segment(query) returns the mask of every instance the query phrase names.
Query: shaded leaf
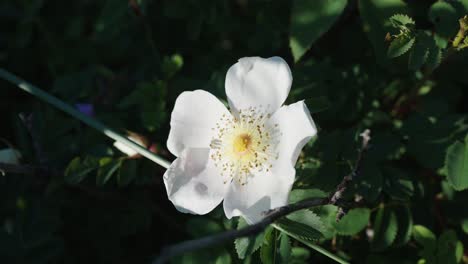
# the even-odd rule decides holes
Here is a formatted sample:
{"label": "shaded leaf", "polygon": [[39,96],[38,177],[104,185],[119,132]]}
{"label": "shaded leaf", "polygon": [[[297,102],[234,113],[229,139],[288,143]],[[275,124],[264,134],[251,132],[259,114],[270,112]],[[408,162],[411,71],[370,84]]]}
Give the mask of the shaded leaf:
{"label": "shaded leaf", "polygon": [[398,231],[394,242],[394,246],[402,246],[404,245],[410,240],[413,228],[413,220],[411,211],[409,207],[407,206],[399,206],[394,209],[397,218],[398,226]]}
{"label": "shaded leaf", "polygon": [[304,248],[300,247],[293,247],[291,251],[291,254],[290,259],[291,263],[298,263],[296,264],[303,263],[308,263],[307,261],[311,254],[310,255],[310,251]]}
{"label": "shaded leaf", "polygon": [[437,257],[438,263],[442,263],[453,264],[459,263],[463,255],[463,246],[458,240],[455,231],[451,230],[447,230],[441,234],[438,240]]}
{"label": "shaded leaf", "polygon": [[415,23],[413,19],[407,15],[405,14],[396,14],[392,16],[389,18],[391,24],[395,27],[404,27],[408,26],[415,25]]}
{"label": "shaded leaf", "polygon": [[347,3],[347,0],[316,0],[312,1],[304,0],[294,0],[291,16],[290,33],[290,39],[289,43],[295,61],[298,61],[317,39],[329,29],[338,18],[343,11]]}
{"label": "shaded leaf", "polygon": [[99,167],[96,178],[96,184],[99,185],[104,185],[110,178],[120,167],[122,163],[122,159],[116,159],[118,160],[108,157],[104,157],[99,160]]}
{"label": "shaded leaf", "polygon": [[[244,259],[245,257],[250,255],[260,248],[263,242],[265,235],[265,231],[255,235],[249,237],[245,237],[239,238],[235,240],[235,245],[236,251],[240,259]],[[242,218],[240,218],[238,223],[237,230],[242,229],[248,226],[247,222]]]}
{"label": "shaded leaf", "polygon": [[432,45],[433,40],[431,38],[427,33],[423,31],[419,31],[417,34],[415,43],[413,48],[410,53],[408,64],[409,69],[414,70],[418,70],[426,61],[428,54],[428,50]]}
{"label": "shaded leaf", "polygon": [[356,208],[351,210],[340,220],[335,225],[336,231],[341,235],[352,235],[356,234],[362,230],[366,227],[369,221],[370,215],[370,209],[366,208]]}
{"label": "shaded leaf", "polygon": [[327,197],[327,193],[319,189],[296,189],[292,190],[289,196],[289,203],[294,203],[311,198],[323,198]]}
{"label": "shaded leaf", "polygon": [[449,38],[454,36],[458,29],[458,15],[456,9],[450,4],[444,1],[436,1],[429,10],[429,17],[430,21],[434,24],[437,34],[445,38]]}
{"label": "shaded leaf", "polygon": [[467,234],[468,234],[468,219],[464,219],[463,221],[462,219],[461,226],[463,231]]}
{"label": "shaded leaf", "polygon": [[65,181],[70,184],[76,184],[82,181],[92,172],[99,168],[99,160],[96,158],[87,156],[83,160],[79,157],[74,158],[68,165],[65,171]]}
{"label": "shaded leaf", "polygon": [[468,188],[468,135],[464,142],[457,141],[450,146],[447,150],[445,162],[445,167],[447,168],[447,172],[448,180],[454,189],[460,191]]}
{"label": "shaded leaf", "polygon": [[386,181],[384,187],[384,191],[390,195],[393,199],[400,200],[406,200],[410,199],[413,195],[415,190],[413,182],[410,176],[406,172],[401,169],[392,167],[386,167],[383,171]]}
{"label": "shaded leaf", "polygon": [[394,212],[390,209],[386,208],[380,208],[377,212],[373,226],[375,234],[372,243],[372,249],[375,251],[381,251],[387,248],[392,244],[396,237],[398,229],[398,225],[396,216]]}
{"label": "shaded leaf", "polygon": [[413,45],[415,41],[415,37],[410,34],[401,34],[401,35],[394,39],[391,43],[388,49],[387,55],[391,58],[394,58],[402,55],[409,51],[410,49]]}
{"label": "shaded leaf", "polygon": [[433,251],[435,250],[436,246],[436,237],[432,231],[425,227],[421,225],[414,225],[413,227],[412,234],[414,239],[425,248],[427,248]]}
{"label": "shaded leaf", "polygon": [[288,215],[287,218],[296,222],[304,224],[320,232],[320,233],[324,232],[325,227],[324,226],[319,216],[318,216],[313,212],[309,210],[305,209],[303,210],[297,211]]}
{"label": "shaded leaf", "polygon": [[273,263],[272,264],[276,263],[277,251],[277,232],[275,229],[269,228],[271,229],[266,230],[264,239],[260,252],[260,256],[262,263],[267,264]]}
{"label": "shaded leaf", "polygon": [[442,52],[438,46],[436,45],[435,40],[429,49],[428,48],[428,53],[426,63],[426,67],[427,65],[428,69],[432,70],[436,68],[440,65],[442,57]]}
{"label": "shaded leaf", "polygon": [[283,229],[303,239],[311,241],[318,240],[321,236],[321,232],[305,224],[294,221],[287,218],[283,218],[279,220],[278,220],[277,224]]}
{"label": "shaded leaf", "polygon": [[396,13],[403,14],[408,13],[407,7],[404,1],[400,0],[368,0],[358,2],[359,11],[363,25],[364,30],[372,44],[376,58],[379,63],[384,64],[388,62],[387,49],[387,45],[384,40],[386,34],[392,30],[390,23],[388,23],[388,19]]}

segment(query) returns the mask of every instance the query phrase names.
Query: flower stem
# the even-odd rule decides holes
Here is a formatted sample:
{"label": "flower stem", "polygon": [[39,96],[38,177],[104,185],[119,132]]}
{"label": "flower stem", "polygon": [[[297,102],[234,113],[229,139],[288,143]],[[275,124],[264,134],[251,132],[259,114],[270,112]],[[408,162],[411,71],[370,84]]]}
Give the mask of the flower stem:
{"label": "flower stem", "polygon": [[311,248],[337,262],[343,264],[348,264],[350,263],[346,261],[332,253],[323,248],[318,245],[304,239],[294,234],[289,232],[278,225],[274,223],[271,225],[276,229],[295,239]]}
{"label": "flower stem", "polygon": [[169,168],[170,163],[166,160],[158,156],[114,131],[97,120],[90,117],[80,112],[73,107],[57,98],[38,88],[32,85],[12,74],[0,68],[0,78],[8,81],[24,91],[29,93],[35,96],[49,104],[61,110],[91,127],[99,131],[110,138],[123,144],[138,152],[138,153],[165,168]]}

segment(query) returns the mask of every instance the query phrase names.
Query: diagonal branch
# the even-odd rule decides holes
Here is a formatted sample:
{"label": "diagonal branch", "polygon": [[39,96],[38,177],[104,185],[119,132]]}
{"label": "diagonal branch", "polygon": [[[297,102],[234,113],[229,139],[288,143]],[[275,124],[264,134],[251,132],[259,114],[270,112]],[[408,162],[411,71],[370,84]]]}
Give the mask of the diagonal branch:
{"label": "diagonal branch", "polygon": [[216,245],[239,238],[257,234],[261,232],[269,225],[280,218],[298,210],[328,204],[329,200],[325,198],[318,198],[316,199],[311,199],[302,201],[274,209],[268,212],[266,217],[262,221],[258,223],[239,230],[232,230],[214,235],[192,240],[185,241],[170,247],[163,248],[161,255],[152,264],[158,264],[167,262],[171,258],[178,255],[191,251],[204,248],[211,246]]}
{"label": "diagonal branch", "polygon": [[153,264],[158,264],[165,263],[173,257],[192,251],[216,245],[239,238],[255,235],[261,232],[269,225],[273,223],[280,218],[299,210],[330,204],[341,206],[339,211],[344,212],[343,205],[341,199],[349,184],[359,173],[363,157],[368,148],[370,139],[370,130],[366,129],[361,135],[362,139],[362,144],[358,154],[358,156],[353,169],[349,175],[345,176],[340,184],[338,185],[336,190],[330,198],[324,198],[308,199],[271,210],[266,212],[266,216],[262,221],[258,223],[239,230],[231,230],[221,233],[196,239],[185,241],[175,245],[163,248],[160,255],[153,262]]}

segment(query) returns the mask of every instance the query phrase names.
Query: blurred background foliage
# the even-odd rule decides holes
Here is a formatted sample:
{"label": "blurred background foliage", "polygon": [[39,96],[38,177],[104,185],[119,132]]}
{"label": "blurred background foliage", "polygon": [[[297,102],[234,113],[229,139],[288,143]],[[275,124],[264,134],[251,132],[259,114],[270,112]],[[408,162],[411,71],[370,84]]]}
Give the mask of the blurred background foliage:
{"label": "blurred background foliage", "polygon": [[[468,1],[336,0],[293,1],[253,0],[101,0],[62,1],[58,0],[2,0],[0,4],[0,65],[108,125],[132,136],[159,155],[172,160],[165,146],[169,128],[169,118],[175,99],[183,90],[206,89],[224,100],[224,77],[229,66],[244,56],[281,56],[287,60],[295,78],[288,102],[305,99],[319,128],[318,137],[304,149],[297,166],[297,178],[290,200],[327,196],[350,170],[359,146],[359,134],[366,128],[372,129],[372,141],[360,174],[346,194],[347,201],[358,201],[360,206],[349,211],[340,222],[336,222],[337,207],[330,205],[298,212],[278,222],[282,232],[270,227],[260,235],[180,257],[175,263],[335,263],[293,237],[314,243],[353,263],[468,263],[467,245],[468,237],[468,119],[468,40],[462,18],[468,14]],[[12,145],[20,151],[25,171],[7,172],[0,176],[0,263],[150,263],[163,246],[183,240],[246,226],[245,222],[236,219],[226,220],[220,207],[205,217],[179,214],[167,199],[162,179],[164,169],[138,156],[128,157],[112,146],[112,142],[99,133],[2,81],[0,99],[2,149]]]}

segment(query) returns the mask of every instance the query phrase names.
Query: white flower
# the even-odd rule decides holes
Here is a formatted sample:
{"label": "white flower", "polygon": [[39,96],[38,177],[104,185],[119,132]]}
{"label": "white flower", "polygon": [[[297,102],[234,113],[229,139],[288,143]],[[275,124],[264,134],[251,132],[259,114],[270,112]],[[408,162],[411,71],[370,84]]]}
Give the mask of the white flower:
{"label": "white flower", "polygon": [[15,164],[19,164],[19,159],[21,158],[21,154],[18,150],[11,148],[8,148],[0,150],[0,162],[2,163]]}
{"label": "white flower", "polygon": [[163,176],[168,196],[179,211],[197,214],[207,214],[223,201],[224,210],[227,217],[242,216],[251,224],[261,220],[264,212],[287,204],[288,196],[295,178],[295,164],[302,148],[317,131],[309,112],[303,101],[288,105],[282,106],[289,93],[292,81],[291,72],[286,62],[280,56],[266,59],[258,57],[250,57],[241,59],[229,69],[224,83],[231,112],[214,95],[202,90],[184,92],[177,98],[171,117],[171,128],[167,143],[168,150],[177,157]]}

